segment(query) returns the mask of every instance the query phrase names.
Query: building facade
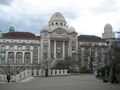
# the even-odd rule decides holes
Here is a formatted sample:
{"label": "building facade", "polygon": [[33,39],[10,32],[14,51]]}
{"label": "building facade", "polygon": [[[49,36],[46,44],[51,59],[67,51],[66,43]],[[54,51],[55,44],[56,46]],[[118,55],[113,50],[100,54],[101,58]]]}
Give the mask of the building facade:
{"label": "building facade", "polygon": [[[40,36],[36,36],[35,34],[28,32],[19,32],[15,31],[14,27],[10,27],[9,32],[7,33],[2,34],[0,40],[0,65],[3,66],[11,65],[16,66],[23,66],[40,65],[42,62],[47,61],[55,61],[62,60],[66,57],[68,56],[72,56],[77,55],[78,59],[81,58],[81,66],[85,66],[89,68],[90,59],[91,57],[89,56],[93,54],[89,52],[94,52],[94,59],[92,63],[94,67],[99,67],[104,66],[106,62],[108,63],[107,58],[106,60],[107,53],[106,55],[107,49],[107,45],[106,41],[96,36],[83,35],[77,36],[77,34],[76,30],[72,27],[68,26],[66,21],[64,17],[61,13],[57,12],[51,16],[51,17],[48,23],[48,25],[43,26],[40,32]],[[103,38],[106,38],[105,34],[103,34]]]}
{"label": "building facade", "polygon": [[99,37],[92,35],[81,35],[79,36],[78,37],[78,60],[82,61],[81,62],[81,67],[87,67],[89,70],[91,66],[92,68],[93,66],[93,71],[96,71],[94,70],[101,68],[99,67],[103,67],[109,65],[108,52],[108,46],[106,42],[106,40],[102,39]]}
{"label": "building facade", "polygon": [[41,31],[41,60],[48,59],[62,59],[66,57],[67,56],[71,56],[76,53],[77,53],[77,49],[78,45],[77,46],[78,41],[77,34],[74,28],[73,27],[69,27],[68,28],[67,23],[64,17],[61,13],[58,12],[54,14],[53,13],[52,17],[51,17],[49,22],[48,25],[44,26]]}

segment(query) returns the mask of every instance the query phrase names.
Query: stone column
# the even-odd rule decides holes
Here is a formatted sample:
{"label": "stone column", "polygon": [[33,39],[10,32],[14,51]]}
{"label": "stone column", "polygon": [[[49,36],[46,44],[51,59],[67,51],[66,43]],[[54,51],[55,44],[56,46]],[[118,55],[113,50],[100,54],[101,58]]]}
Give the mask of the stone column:
{"label": "stone column", "polygon": [[40,55],[39,57],[40,53],[40,47],[38,45],[38,65],[40,61]]}
{"label": "stone column", "polygon": [[31,65],[33,62],[33,54],[34,53],[30,52],[31,56]]}
{"label": "stone column", "polygon": [[26,53],[22,52],[22,56],[23,54],[22,59],[23,65],[24,63],[24,54]]}
{"label": "stone column", "polygon": [[18,52],[14,52],[14,63],[16,63],[16,53]]}
{"label": "stone column", "polygon": [[63,41],[63,59],[65,56],[65,41]]}
{"label": "stone column", "polygon": [[44,56],[43,55],[44,48],[44,44],[43,43],[44,39],[42,39],[41,42],[41,59],[42,61]]}
{"label": "stone column", "polygon": [[52,58],[51,57],[51,40],[48,40],[48,59]]}
{"label": "stone column", "polygon": [[71,40],[69,40],[68,45],[68,56],[72,56],[72,45],[70,44],[72,44]]}
{"label": "stone column", "polygon": [[8,62],[7,58],[8,60],[8,52],[6,52],[5,61],[6,64]]}
{"label": "stone column", "polygon": [[56,58],[56,40],[54,40],[54,58]]}

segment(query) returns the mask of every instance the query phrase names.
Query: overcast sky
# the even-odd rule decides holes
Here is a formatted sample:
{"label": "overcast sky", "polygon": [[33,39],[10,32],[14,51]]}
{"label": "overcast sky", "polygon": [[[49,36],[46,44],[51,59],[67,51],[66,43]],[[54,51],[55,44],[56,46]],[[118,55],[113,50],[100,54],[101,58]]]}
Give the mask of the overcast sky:
{"label": "overcast sky", "polygon": [[42,26],[47,25],[50,18],[53,13],[57,12],[61,12],[64,16],[69,26],[73,26],[79,34],[87,34],[101,36],[101,35],[104,30],[104,26],[106,23],[110,23],[113,27],[114,32],[115,31],[119,31],[120,29],[120,0],[0,0],[0,30],[3,32],[7,32],[9,27],[10,26],[14,26],[16,30],[16,31],[20,31],[31,32],[37,34],[39,34],[42,27]]}

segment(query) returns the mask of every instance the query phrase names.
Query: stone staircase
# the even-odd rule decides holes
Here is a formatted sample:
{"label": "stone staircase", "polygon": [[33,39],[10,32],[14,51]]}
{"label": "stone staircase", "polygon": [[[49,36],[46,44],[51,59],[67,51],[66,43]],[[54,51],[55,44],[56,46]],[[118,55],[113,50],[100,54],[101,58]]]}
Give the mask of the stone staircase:
{"label": "stone staircase", "polygon": [[[31,77],[32,75],[31,70],[26,70],[16,75],[11,75],[11,80],[9,81],[13,82],[16,82],[24,80]],[[7,76],[8,75],[2,75],[4,74],[0,75],[0,80],[1,82],[6,81],[8,80],[6,80]]]}
{"label": "stone staircase", "polygon": [[[9,81],[14,82],[21,82],[27,80],[28,80],[33,77],[43,77],[47,75],[45,75],[46,71],[42,69],[38,70],[34,69],[35,70],[25,70],[16,75],[11,75],[11,80]],[[71,75],[67,73],[67,69],[61,70],[63,69],[59,70],[58,69],[56,70],[48,70],[48,76],[52,77],[53,76],[64,76]],[[6,79],[7,75],[0,75],[0,82],[6,82],[7,80]]]}

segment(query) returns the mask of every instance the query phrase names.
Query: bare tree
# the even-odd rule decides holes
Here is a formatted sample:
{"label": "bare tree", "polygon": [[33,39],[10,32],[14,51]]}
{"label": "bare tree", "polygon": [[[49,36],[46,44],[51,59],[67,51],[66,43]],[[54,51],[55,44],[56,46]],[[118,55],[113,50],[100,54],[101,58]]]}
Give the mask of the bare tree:
{"label": "bare tree", "polygon": [[114,42],[112,45],[112,64],[116,64],[120,63],[120,50],[119,43],[118,42]]}
{"label": "bare tree", "polygon": [[91,47],[93,48],[90,48],[88,52],[89,64],[90,70],[92,74],[93,72],[93,63],[95,60],[95,52],[96,52],[95,48]]}
{"label": "bare tree", "polygon": [[77,65],[79,69],[79,73],[82,65],[82,56],[81,51],[77,54],[78,56]]}
{"label": "bare tree", "polygon": [[72,57],[70,56],[68,56],[64,58],[64,62],[66,66],[66,67],[69,71],[71,64],[72,66]]}

